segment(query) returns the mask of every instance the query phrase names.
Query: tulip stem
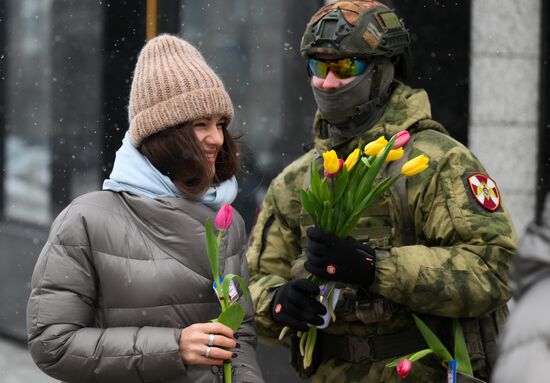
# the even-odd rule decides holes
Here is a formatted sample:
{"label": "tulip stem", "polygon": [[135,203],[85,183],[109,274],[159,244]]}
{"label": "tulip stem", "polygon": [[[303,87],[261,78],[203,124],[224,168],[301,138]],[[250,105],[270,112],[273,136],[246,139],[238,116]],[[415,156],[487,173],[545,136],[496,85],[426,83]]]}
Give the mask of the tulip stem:
{"label": "tulip stem", "polygon": [[226,362],[228,363],[224,363],[224,382],[227,383],[231,383],[232,381],[232,366],[231,362]]}
{"label": "tulip stem", "polygon": [[[220,276],[218,275],[213,277],[217,278],[216,279],[216,289],[219,299],[222,310],[223,311],[226,309],[227,305],[227,297],[223,296],[223,291],[220,285]],[[219,253],[220,245],[222,237],[224,230],[220,230],[219,229],[217,238],[218,256],[218,262],[219,260]]]}

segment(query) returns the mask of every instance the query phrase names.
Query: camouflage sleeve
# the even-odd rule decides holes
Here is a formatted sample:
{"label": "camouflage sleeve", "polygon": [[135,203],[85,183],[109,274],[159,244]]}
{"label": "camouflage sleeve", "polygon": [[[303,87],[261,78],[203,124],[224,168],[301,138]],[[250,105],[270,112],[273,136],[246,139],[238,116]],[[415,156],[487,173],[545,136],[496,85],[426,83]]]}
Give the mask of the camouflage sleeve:
{"label": "camouflage sleeve", "polygon": [[426,131],[415,138],[411,158],[422,153],[430,157],[430,168],[424,172],[408,179],[408,201],[415,227],[418,245],[395,247],[378,258],[375,282],[372,288],[382,295],[394,301],[408,306],[414,311],[449,317],[472,317],[489,312],[508,301],[511,295],[508,286],[508,275],[517,240],[509,213],[503,205],[494,211],[487,210],[477,203],[466,178],[477,172],[486,174],[481,164],[469,150],[449,137],[435,131]]}
{"label": "camouflage sleeve", "polygon": [[276,289],[287,281],[291,279],[291,269],[302,251],[299,219],[301,207],[299,199],[299,191],[303,185],[304,174],[308,168],[312,156],[306,155],[296,161],[288,167],[277,177],[272,182],[267,192],[255,225],[252,232],[251,242],[247,255],[250,273],[250,282],[249,286],[255,309],[255,321],[258,337],[264,342],[275,342],[282,327],[273,322],[270,312],[271,302]]}

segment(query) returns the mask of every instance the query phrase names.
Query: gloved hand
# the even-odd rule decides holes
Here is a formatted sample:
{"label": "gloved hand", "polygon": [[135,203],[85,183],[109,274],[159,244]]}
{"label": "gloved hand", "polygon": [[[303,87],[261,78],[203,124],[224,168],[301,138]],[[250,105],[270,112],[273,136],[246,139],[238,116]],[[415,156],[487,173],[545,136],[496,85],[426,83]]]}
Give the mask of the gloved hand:
{"label": "gloved hand", "polygon": [[271,314],[275,321],[301,331],[308,331],[308,323],[318,326],[324,322],[321,316],[326,314],[327,310],[322,304],[315,299],[320,291],[318,286],[309,280],[305,279],[298,279],[290,281],[279,287],[272,300],[271,309]]}
{"label": "gloved hand", "polygon": [[370,247],[359,242],[350,236],[344,239],[338,237],[334,235],[326,233],[315,227],[309,227],[306,233],[308,238],[307,247],[307,259],[304,266],[307,271],[323,279],[335,281],[339,281],[350,284],[356,284],[365,287],[369,287],[374,279],[375,267],[375,252]]}

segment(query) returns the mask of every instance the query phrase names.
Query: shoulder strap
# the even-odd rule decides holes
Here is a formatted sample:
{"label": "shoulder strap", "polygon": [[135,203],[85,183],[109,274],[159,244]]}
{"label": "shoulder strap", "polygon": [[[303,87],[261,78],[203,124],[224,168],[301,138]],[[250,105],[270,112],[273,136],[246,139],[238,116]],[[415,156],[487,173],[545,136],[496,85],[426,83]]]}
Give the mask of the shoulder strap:
{"label": "shoulder strap", "polygon": [[[396,191],[400,202],[401,226],[402,239],[403,245],[411,245],[416,243],[415,228],[411,213],[409,209],[407,189],[407,177],[401,177],[394,185]],[[435,130],[448,135],[449,134],[442,124],[436,121],[429,119],[425,119],[419,121],[410,128],[409,131],[411,137],[404,148],[404,154],[402,158],[391,163],[388,167],[388,172],[390,175],[399,173],[403,165],[408,159],[411,149],[412,149],[416,133],[426,130]]]}

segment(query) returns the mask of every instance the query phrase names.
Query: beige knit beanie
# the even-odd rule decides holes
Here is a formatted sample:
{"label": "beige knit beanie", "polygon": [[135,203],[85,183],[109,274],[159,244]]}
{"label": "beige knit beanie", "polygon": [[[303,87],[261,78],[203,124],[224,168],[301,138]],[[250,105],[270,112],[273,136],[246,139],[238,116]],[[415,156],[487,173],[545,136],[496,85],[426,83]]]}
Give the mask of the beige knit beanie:
{"label": "beige knit beanie", "polygon": [[129,108],[129,130],[131,141],[135,147],[139,147],[143,139],[162,130],[185,122],[217,115],[224,116],[229,124],[233,117],[233,107],[229,96],[225,90],[222,82],[207,64],[197,49],[187,42],[177,37],[169,35],[161,35],[149,41],[142,50],[137,61],[130,93]]}

